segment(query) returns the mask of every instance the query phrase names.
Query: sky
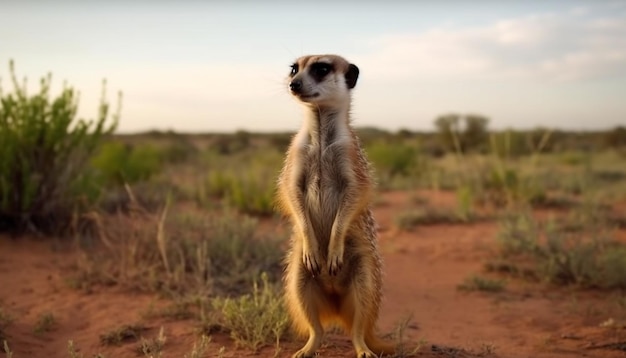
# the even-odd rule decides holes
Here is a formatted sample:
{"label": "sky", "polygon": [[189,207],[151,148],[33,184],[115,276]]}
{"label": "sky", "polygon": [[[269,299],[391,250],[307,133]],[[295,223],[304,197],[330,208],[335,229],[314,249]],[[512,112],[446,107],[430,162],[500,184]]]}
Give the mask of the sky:
{"label": "sky", "polygon": [[29,77],[29,91],[35,92],[39,78],[51,72],[57,91],[65,81],[81,92],[79,116],[94,119],[104,77],[107,81],[107,97],[114,105],[117,91],[124,93],[118,132],[127,133],[157,129],[183,132],[294,131],[302,124],[302,110],[286,89],[286,77],[295,58],[305,54],[337,53],[360,67],[360,76],[353,94],[352,116],[354,125],[388,129],[433,130],[435,117],[450,113],[483,115],[490,119],[490,128],[518,128],[605,129],[626,123],[626,1],[505,1],[487,0],[465,1],[403,1],[399,0],[233,1],[66,1],[0,0],[0,83],[5,93],[11,91],[8,60],[14,59],[18,77]]}

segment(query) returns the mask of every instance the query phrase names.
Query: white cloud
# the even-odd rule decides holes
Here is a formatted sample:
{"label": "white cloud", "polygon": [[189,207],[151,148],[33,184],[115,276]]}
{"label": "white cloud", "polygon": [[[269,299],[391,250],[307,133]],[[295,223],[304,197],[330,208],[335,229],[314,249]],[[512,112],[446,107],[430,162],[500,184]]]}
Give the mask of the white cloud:
{"label": "white cloud", "polygon": [[626,74],[626,14],[621,10],[599,16],[589,9],[575,8],[569,12],[534,15],[497,21],[488,25],[462,28],[448,26],[433,28],[425,32],[387,35],[372,39],[368,44],[370,51],[358,60],[370,70],[370,76],[379,79],[403,79],[409,81],[428,79],[496,79],[514,79],[552,81],[572,81]]}

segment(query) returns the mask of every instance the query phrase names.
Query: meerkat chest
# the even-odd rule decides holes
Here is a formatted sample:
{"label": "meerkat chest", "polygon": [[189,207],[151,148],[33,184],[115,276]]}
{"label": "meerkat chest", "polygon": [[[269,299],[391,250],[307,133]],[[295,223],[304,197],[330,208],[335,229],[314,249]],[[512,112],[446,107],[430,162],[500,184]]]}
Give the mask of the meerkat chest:
{"label": "meerkat chest", "polygon": [[306,191],[311,195],[322,195],[329,192],[341,192],[345,188],[347,173],[351,170],[351,166],[346,157],[346,147],[345,143],[336,142],[324,147],[313,145],[309,146],[306,152],[305,180],[307,186]]}

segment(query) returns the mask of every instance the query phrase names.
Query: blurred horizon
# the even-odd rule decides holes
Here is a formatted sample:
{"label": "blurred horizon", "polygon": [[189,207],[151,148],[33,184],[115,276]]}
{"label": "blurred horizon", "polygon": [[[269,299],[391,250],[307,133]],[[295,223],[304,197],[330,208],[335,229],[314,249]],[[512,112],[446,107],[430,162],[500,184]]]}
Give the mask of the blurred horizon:
{"label": "blurred horizon", "polygon": [[291,3],[282,1],[260,4],[250,2],[209,4],[192,1],[176,2],[70,2],[5,1],[0,4],[0,76],[3,92],[11,92],[8,61],[13,58],[18,78],[28,77],[30,93],[36,91],[39,78],[52,72],[54,89],[59,89],[65,81],[81,92],[79,116],[95,118],[103,77],[107,80],[107,96],[114,108],[118,89],[124,94],[118,134],[155,130],[188,133],[248,131],[253,132],[295,131],[302,121],[301,108],[287,93],[284,80],[295,57],[313,53],[337,53],[359,66],[362,72],[353,95],[353,125],[360,127],[373,127],[389,130],[433,131],[436,117],[450,113],[482,115],[490,119],[490,129],[547,127],[568,130],[605,130],[626,123],[626,1],[559,1],[506,3],[486,0],[469,3],[457,1],[438,3],[424,1],[373,3],[341,2]]}

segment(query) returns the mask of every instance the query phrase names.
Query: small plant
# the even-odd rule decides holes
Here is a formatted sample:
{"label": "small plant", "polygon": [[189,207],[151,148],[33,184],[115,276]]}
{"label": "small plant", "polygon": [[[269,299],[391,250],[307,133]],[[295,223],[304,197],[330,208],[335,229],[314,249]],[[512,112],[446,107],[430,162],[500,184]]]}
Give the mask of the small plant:
{"label": "small plant", "polygon": [[[211,338],[209,336],[203,335],[202,335],[199,342],[195,342],[190,353],[184,355],[184,358],[200,358],[204,357],[208,349],[209,343],[211,342]],[[222,347],[222,351],[223,349],[225,347]]]}
{"label": "small plant", "polygon": [[8,344],[6,340],[3,340],[3,349],[6,355],[5,357],[8,358],[12,358],[13,354],[13,353],[10,349]]}
{"label": "small plant", "polygon": [[262,288],[255,281],[252,293],[241,296],[235,299],[227,298],[215,298],[214,303],[215,308],[222,311],[224,326],[231,331],[231,336],[237,344],[251,349],[255,351],[262,346],[267,345],[281,338],[286,331],[288,318],[283,306],[281,295],[269,284],[267,274],[261,275]]}
{"label": "small plant", "polygon": [[475,196],[472,187],[469,185],[463,185],[456,188],[457,204],[457,210],[459,218],[464,221],[470,221],[474,216],[473,206],[475,198],[473,197]]}
{"label": "small plant", "polygon": [[457,286],[458,290],[471,291],[496,292],[500,292],[505,289],[506,283],[504,280],[496,280],[473,275],[465,279],[463,283]]}
{"label": "small plant", "polygon": [[146,327],[140,324],[135,324],[133,325],[123,325],[107,333],[100,336],[100,341],[102,345],[109,346],[113,345],[116,346],[129,341],[135,341],[139,339],[141,335],[141,332],[148,330]]}
{"label": "small plant", "polygon": [[83,358],[83,354],[79,353],[78,349],[75,346],[73,341],[69,339],[68,344],[68,351],[70,358]]}
{"label": "small plant", "polygon": [[414,348],[410,350],[407,349],[406,334],[407,329],[416,328],[415,324],[413,322],[413,314],[411,313],[406,316],[397,323],[391,335],[396,344],[396,357],[408,357],[413,356],[422,348],[423,344],[422,342],[418,342]]}
{"label": "small plant", "polygon": [[540,233],[537,224],[529,212],[525,211],[519,214],[515,213],[507,214],[500,220],[500,229],[497,235],[497,238],[500,244],[501,253],[505,256],[520,255],[527,254],[534,255],[540,250],[538,241]]}
{"label": "small plant", "polygon": [[163,349],[165,345],[166,341],[166,337],[164,334],[164,329],[161,325],[158,336],[154,338],[148,339],[141,338],[139,350],[141,354],[142,353],[148,358],[161,358],[163,355]]}
{"label": "small plant", "polygon": [[35,325],[34,330],[35,335],[41,335],[47,332],[52,331],[57,323],[55,318],[52,313],[44,313],[39,316]]}

